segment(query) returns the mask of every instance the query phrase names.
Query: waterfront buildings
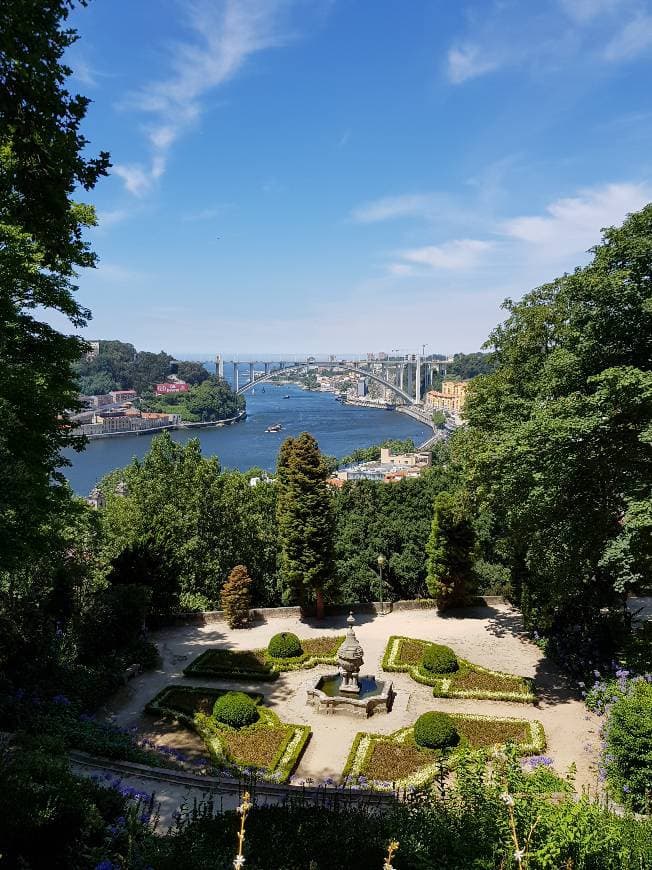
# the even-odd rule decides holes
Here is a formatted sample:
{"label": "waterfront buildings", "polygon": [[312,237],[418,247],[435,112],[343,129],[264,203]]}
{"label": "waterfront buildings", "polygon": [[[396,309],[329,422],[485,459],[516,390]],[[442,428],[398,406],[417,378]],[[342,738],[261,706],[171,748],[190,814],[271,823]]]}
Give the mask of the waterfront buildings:
{"label": "waterfront buildings", "polygon": [[394,454],[387,448],[381,448],[381,456],[379,461],[363,462],[338,470],[328,481],[330,485],[339,488],[347,481],[364,480],[372,480],[387,483],[394,483],[407,478],[418,478],[425,469],[430,467],[432,459],[430,452],[415,452],[399,454]]}
{"label": "waterfront buildings", "polygon": [[432,410],[441,410],[448,411],[456,415],[460,414],[463,409],[465,400],[466,392],[470,381],[463,381],[443,380],[442,391],[436,391],[432,390],[427,393],[425,399],[425,407]]}

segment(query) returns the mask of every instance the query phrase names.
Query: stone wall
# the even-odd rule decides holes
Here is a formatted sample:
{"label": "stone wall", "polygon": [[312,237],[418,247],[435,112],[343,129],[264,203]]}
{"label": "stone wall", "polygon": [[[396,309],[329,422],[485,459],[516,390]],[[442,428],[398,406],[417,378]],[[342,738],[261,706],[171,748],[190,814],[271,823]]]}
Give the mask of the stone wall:
{"label": "stone wall", "polygon": [[[148,620],[150,628],[154,628],[173,625],[222,623],[226,621],[223,609],[210,611],[181,613],[163,617],[153,617]],[[301,609],[297,606],[268,608],[254,608],[249,611],[250,623],[266,622],[269,618],[280,618],[297,619],[314,616],[314,608]],[[379,613],[381,609],[379,602],[326,605],[326,616],[345,615],[352,611],[356,613]],[[415,599],[384,602],[385,611],[400,611],[430,609],[435,609],[435,602],[431,599]],[[474,599],[472,606],[488,606],[507,603],[503,596],[479,596]]]}

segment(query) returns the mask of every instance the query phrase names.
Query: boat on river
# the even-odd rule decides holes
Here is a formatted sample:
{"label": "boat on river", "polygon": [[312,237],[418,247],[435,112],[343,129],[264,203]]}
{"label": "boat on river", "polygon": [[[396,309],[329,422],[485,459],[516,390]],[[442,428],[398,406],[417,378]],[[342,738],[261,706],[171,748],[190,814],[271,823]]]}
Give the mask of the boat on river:
{"label": "boat on river", "polygon": [[283,430],[283,427],[281,423],[279,423],[268,426],[265,430],[266,433],[274,433],[279,432]]}

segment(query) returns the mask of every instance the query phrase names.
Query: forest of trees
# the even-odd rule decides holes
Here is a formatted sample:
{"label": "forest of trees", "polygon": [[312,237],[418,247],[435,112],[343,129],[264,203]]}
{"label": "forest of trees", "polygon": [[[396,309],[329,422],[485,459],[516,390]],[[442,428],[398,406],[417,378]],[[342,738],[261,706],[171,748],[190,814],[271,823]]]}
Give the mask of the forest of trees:
{"label": "forest of trees", "polygon": [[175,361],[171,355],[163,351],[156,353],[136,350],[132,344],[114,340],[99,340],[99,354],[92,356],[85,354],[76,361],[74,367],[81,393],[85,395],[106,394],[112,390],[135,389],[139,395],[151,391],[154,384],[164,382],[170,374],[174,374],[191,385],[198,385],[209,378],[210,374],[203,364],[190,361]]}
{"label": "forest of trees", "polygon": [[[501,588],[522,610],[525,624],[569,672],[582,677],[625,657],[631,627],[624,604],[628,593],[649,589],[652,566],[652,205],[632,215],[619,228],[607,229],[589,264],[505,304],[507,318],[489,337],[490,371],[460,364],[459,376],[478,371],[468,394],[467,425],[436,450],[432,471],[395,485],[355,481],[332,493],[324,484],[327,465],[308,433],[283,445],[276,481],[251,486],[249,475],[221,470],[217,457],[203,457],[195,440],[183,446],[161,435],[145,458],[104,478],[106,507],[96,512],[74,496],[62,476],[64,448],[79,445],[66,414],[77,407],[79,377],[107,376],[96,383],[145,389],[165,374],[167,354],[144,355],[137,370],[128,369],[140,355],[114,347],[106,370],[83,374],[78,363],[87,349],[83,341],[54,330],[41,312],[56,312],[80,330],[90,316],[75,299],[74,273],[96,263],[83,232],[97,221],[92,206],[80,201],[111,168],[108,153],[94,152],[81,131],[89,100],[67,92],[64,56],[77,37],[68,25],[69,0],[5,0],[0,6],[0,363],[0,730],[14,735],[11,749],[0,748],[0,864],[25,868],[72,868],[212,867],[232,852],[232,816],[190,815],[171,836],[152,836],[150,810],[132,805],[126,794],[72,774],[68,753],[73,748],[154,764],[151,753],[134,745],[132,737],[97,721],[92,714],[121,685],[124,669],[133,662],[152,669],[159,655],[143,629],[153,615],[214,606],[232,569],[242,565],[252,580],[246,585],[255,603],[368,600],[378,596],[377,555],[387,556],[385,598],[434,594],[442,607],[481,588]],[[514,867],[514,847],[501,793],[506,784],[487,781],[473,758],[458,768],[455,785],[383,813],[285,806],[259,812],[250,833],[264,868],[266,856],[279,856],[292,869],[307,866],[306,843],[329,850],[335,865],[354,855],[379,867],[386,835],[402,839],[396,867]],[[519,795],[518,835],[530,837],[540,856],[530,867],[649,868],[652,836],[649,820],[617,815],[586,798],[549,800],[532,786],[518,763],[504,774]],[[639,809],[649,809],[649,689],[623,709],[617,727],[630,740]],[[637,667],[651,669],[649,644],[641,650]]]}

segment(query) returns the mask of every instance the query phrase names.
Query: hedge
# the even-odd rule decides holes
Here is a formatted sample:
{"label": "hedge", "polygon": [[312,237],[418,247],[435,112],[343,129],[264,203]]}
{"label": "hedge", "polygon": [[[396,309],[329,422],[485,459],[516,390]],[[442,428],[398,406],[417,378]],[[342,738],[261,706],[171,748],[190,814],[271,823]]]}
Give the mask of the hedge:
{"label": "hedge", "polygon": [[[277,658],[269,655],[267,649],[260,649],[239,651],[222,649],[210,649],[203,652],[183,670],[184,675],[194,677],[200,676],[247,681],[275,681],[281,672],[312,668],[318,664],[337,664],[337,652],[346,636],[342,636],[303,639],[299,641],[304,652],[299,656],[287,658]],[[330,652],[322,652],[322,648],[330,648]]]}
{"label": "hedge", "polygon": [[[455,673],[445,674],[437,674],[426,671],[421,662],[414,664],[401,662],[401,648],[403,643],[421,644],[424,648],[435,645],[428,641],[401,636],[391,636],[388,641],[382,661],[382,669],[387,672],[407,672],[416,682],[433,687],[433,693],[435,697],[517,701],[525,703],[535,703],[537,699],[533,679],[491,670],[462,659],[457,659],[459,668]],[[498,689],[462,688],[464,680],[475,677],[480,683],[483,677],[492,682],[503,682],[504,686]],[[515,684],[520,688],[517,692],[509,688]]]}
{"label": "hedge", "polygon": [[[421,787],[427,785],[440,775],[454,769],[458,756],[469,748],[481,746],[487,750],[507,745],[505,743],[483,743],[479,740],[474,743],[463,736],[463,731],[471,726],[477,728],[482,738],[482,724],[495,731],[502,723],[508,730],[518,724],[527,732],[527,739],[513,744],[517,753],[522,756],[539,754],[546,748],[545,733],[541,722],[507,718],[489,717],[466,714],[450,714],[450,719],[462,738],[457,745],[447,750],[438,750],[418,747],[414,737],[414,726],[400,729],[388,735],[360,731],[355,737],[341,775],[350,781],[381,790],[390,790],[394,788]],[[398,767],[396,760],[390,766],[384,779],[368,780],[365,773],[378,743],[390,743],[397,747],[405,747],[407,752],[418,752],[423,754],[423,765],[411,775],[401,779],[396,774]]]}

